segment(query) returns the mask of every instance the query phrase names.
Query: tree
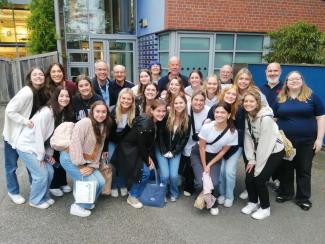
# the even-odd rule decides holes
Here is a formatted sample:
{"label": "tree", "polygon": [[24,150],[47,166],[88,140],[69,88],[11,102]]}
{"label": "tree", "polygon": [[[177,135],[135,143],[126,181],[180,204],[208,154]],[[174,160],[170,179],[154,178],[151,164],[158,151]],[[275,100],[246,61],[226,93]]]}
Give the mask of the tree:
{"label": "tree", "polygon": [[54,11],[54,5],[53,0],[32,0],[30,6],[31,14],[27,21],[27,27],[30,33],[29,36],[29,40],[27,44],[28,49],[31,53],[36,54],[54,51],[56,50],[56,35]]}
{"label": "tree", "polygon": [[321,63],[325,64],[325,33],[318,31],[317,27],[316,25],[302,22],[300,22],[282,28],[274,32],[268,33],[271,38],[271,44],[269,48],[271,52],[264,57],[267,62],[292,63],[305,63],[314,64]]}

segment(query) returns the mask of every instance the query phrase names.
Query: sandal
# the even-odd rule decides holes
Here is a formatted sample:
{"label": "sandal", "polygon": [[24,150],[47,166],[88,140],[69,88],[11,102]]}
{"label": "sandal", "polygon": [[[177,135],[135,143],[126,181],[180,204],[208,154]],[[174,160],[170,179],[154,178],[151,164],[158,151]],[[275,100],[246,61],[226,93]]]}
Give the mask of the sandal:
{"label": "sandal", "polygon": [[310,202],[306,202],[302,203],[297,203],[297,204],[302,210],[307,211],[312,207],[312,203]]}

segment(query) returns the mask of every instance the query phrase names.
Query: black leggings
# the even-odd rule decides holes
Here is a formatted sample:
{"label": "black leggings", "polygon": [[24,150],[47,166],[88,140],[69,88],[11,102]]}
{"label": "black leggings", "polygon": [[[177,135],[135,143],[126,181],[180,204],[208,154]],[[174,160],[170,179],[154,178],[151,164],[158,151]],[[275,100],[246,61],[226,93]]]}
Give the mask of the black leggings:
{"label": "black leggings", "polygon": [[270,177],[281,164],[282,163],[282,159],[284,155],[284,150],[280,151],[281,152],[271,154],[266,163],[262,171],[259,175],[255,177],[254,174],[254,168],[250,173],[246,172],[246,179],[245,181],[248,194],[249,202],[256,203],[260,200],[260,205],[262,209],[266,209],[266,208],[270,207],[269,197],[268,190],[266,184]]}

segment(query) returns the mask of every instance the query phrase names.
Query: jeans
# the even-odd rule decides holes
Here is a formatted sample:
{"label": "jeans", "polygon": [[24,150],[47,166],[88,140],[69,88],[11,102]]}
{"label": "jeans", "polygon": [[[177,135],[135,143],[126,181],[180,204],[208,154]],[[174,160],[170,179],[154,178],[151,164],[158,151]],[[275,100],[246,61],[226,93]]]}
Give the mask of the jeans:
{"label": "jeans", "polygon": [[227,160],[225,159],[222,160],[220,175],[220,182],[219,191],[220,195],[225,197],[226,199],[233,200],[234,198],[234,194],[233,194],[235,186],[236,180],[236,174],[239,157],[241,156],[243,148],[239,147],[235,153],[229,158]]}
{"label": "jeans", "polygon": [[129,193],[132,197],[139,198],[149,180],[150,176],[150,171],[146,164],[144,162],[143,167],[143,172],[142,176],[141,181],[137,182],[138,183],[133,183],[130,189]]}
{"label": "jeans", "polygon": [[[195,178],[194,181],[194,185],[197,191],[201,192],[203,188],[203,183],[202,178],[204,169],[203,168],[200,157],[198,144],[192,148],[191,157],[190,155],[191,161],[191,166],[192,166]],[[218,195],[218,189],[220,173],[221,164],[221,160],[217,162],[210,168],[210,177],[211,177],[214,188],[213,195],[217,197]]]}
{"label": "jeans", "polygon": [[29,202],[35,205],[41,204],[50,199],[48,190],[50,185],[53,178],[53,166],[48,163],[44,163],[44,165],[41,165],[35,154],[24,152],[17,150],[19,156],[24,162],[26,167],[29,171],[31,175],[32,180],[31,189],[29,200]]}
{"label": "jeans", "polygon": [[[105,180],[99,170],[95,169],[91,175],[85,176],[81,175],[79,167],[73,164],[71,161],[69,153],[62,151],[60,154],[60,160],[62,167],[66,170],[67,174],[71,177],[74,183],[77,181],[95,181],[96,183],[96,199],[98,198],[102,191],[105,184]],[[80,203],[76,204],[80,206],[80,207],[88,209],[91,208],[92,204],[78,204]]]}
{"label": "jeans", "polygon": [[168,185],[169,183],[169,192],[171,197],[173,197],[178,198],[179,196],[178,181],[179,177],[178,173],[181,155],[181,154],[174,155],[173,158],[167,158],[162,155],[158,147],[156,147],[155,150],[155,154],[158,161],[160,172],[160,180],[164,185]]}
{"label": "jeans", "polygon": [[184,168],[183,166],[182,175],[184,178],[184,187],[183,185],[184,190],[192,194],[194,193],[194,176],[193,169],[192,169],[190,157],[188,157],[184,155],[182,155],[181,158],[181,164],[183,161]]}
{"label": "jeans", "polygon": [[12,148],[12,147],[8,142],[4,140],[4,149],[5,167],[6,179],[7,187],[7,191],[12,194],[18,194],[20,193],[18,180],[17,178],[16,171],[18,167],[17,162],[18,158],[18,154],[16,150]]}
{"label": "jeans", "polygon": [[[126,182],[124,178],[116,175],[116,170],[114,166],[112,168],[112,182],[111,189],[126,188]],[[109,142],[108,148],[109,156],[109,161],[111,161],[111,159],[116,148],[116,144],[112,142]]]}
{"label": "jeans", "polygon": [[263,169],[259,175],[255,177],[254,174],[254,168],[250,173],[246,172],[246,177],[245,181],[248,194],[249,202],[256,203],[260,200],[260,205],[262,209],[265,209],[270,207],[269,196],[268,190],[266,184],[266,183],[278,167],[281,165],[283,156],[284,156],[284,150],[281,151],[276,153],[272,153],[269,157]]}

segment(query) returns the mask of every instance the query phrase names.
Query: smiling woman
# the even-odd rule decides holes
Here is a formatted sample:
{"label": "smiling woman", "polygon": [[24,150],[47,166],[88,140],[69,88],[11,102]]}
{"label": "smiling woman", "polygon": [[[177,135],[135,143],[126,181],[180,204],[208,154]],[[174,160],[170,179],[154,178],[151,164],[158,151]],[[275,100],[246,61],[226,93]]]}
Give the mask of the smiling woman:
{"label": "smiling woman", "polygon": [[91,82],[90,78],[85,75],[79,75],[76,80],[78,90],[77,94],[73,96],[72,101],[73,107],[75,111],[76,116],[76,120],[78,121],[88,116],[90,110],[90,106],[95,102],[101,100],[103,100],[101,96],[97,95],[94,91],[92,82]]}

